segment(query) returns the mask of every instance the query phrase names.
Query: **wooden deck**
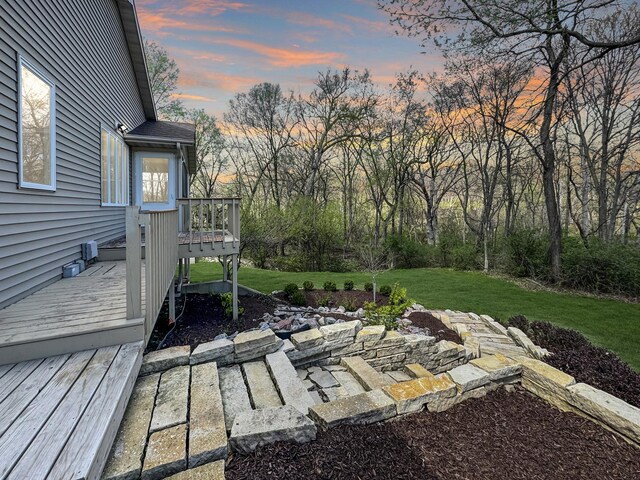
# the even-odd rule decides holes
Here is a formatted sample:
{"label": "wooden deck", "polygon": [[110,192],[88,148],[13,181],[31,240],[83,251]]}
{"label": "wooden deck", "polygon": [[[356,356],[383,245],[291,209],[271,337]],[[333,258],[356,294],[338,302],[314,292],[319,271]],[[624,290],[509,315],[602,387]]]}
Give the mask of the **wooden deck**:
{"label": "wooden deck", "polygon": [[99,479],[132,390],[141,364],[143,346],[140,342],[89,350],[47,358],[0,366],[0,478],[4,480],[62,480]]}
{"label": "wooden deck", "polygon": [[[127,343],[144,339],[144,318],[126,320],[126,275],[125,262],[98,262],[76,277],[60,280],[0,311],[0,365],[87,349]],[[144,313],[144,289],[143,285],[143,309]]]}

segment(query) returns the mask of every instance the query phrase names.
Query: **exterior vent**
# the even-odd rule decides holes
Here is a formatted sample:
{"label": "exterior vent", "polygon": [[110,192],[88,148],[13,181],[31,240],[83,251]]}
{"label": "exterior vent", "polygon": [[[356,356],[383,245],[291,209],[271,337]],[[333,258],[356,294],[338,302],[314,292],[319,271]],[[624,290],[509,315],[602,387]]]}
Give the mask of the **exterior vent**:
{"label": "exterior vent", "polygon": [[89,241],[89,242],[82,244],[82,259],[85,261],[90,261],[98,256],[98,249],[96,241]]}
{"label": "exterior vent", "polygon": [[79,265],[74,263],[73,263],[63,267],[63,276],[64,278],[68,278],[73,277],[79,274],[80,270]]}

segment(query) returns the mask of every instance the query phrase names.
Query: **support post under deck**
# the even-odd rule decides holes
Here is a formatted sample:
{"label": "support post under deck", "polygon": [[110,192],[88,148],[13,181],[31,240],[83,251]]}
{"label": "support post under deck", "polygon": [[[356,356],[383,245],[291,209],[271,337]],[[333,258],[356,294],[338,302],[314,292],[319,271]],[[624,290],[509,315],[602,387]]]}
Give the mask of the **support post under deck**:
{"label": "support post under deck", "polygon": [[232,291],[233,313],[233,320],[238,320],[238,284],[237,280],[238,258],[238,254],[234,254],[232,257]]}

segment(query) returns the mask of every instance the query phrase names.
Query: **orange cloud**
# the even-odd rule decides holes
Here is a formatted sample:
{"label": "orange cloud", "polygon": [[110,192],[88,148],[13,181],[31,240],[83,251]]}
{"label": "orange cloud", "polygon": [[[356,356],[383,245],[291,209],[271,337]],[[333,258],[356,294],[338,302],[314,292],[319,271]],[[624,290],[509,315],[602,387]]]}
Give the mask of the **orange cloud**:
{"label": "orange cloud", "polygon": [[245,40],[233,39],[206,39],[212,43],[221,44],[250,51],[264,57],[268,64],[279,67],[293,67],[307,65],[326,65],[331,64],[343,57],[343,54],[335,52],[327,52],[293,49],[289,49],[272,47],[259,43]]}
{"label": "orange cloud", "polygon": [[322,27],[334,31],[349,33],[353,30],[349,25],[324,18],[301,12],[291,12],[286,14],[286,18],[289,23],[291,23],[308,27]]}
{"label": "orange cloud", "polygon": [[215,89],[234,93],[241,90],[245,90],[260,82],[260,78],[252,77],[221,73],[223,72],[210,72],[202,71],[200,72],[186,72],[181,74],[179,81],[179,87],[183,88],[200,87]]}
{"label": "orange cloud", "polygon": [[180,0],[178,6],[174,1],[160,0],[136,0],[136,6],[139,11],[143,7],[152,7],[157,11],[161,11],[167,15],[178,16],[190,16],[206,14],[213,16],[218,16],[229,10],[249,10],[251,6],[244,2],[225,0]]}
{"label": "orange cloud", "polygon": [[175,93],[171,96],[177,99],[190,100],[198,101],[211,102],[216,101],[213,99],[208,97],[197,95],[188,94],[182,93]]}
{"label": "orange cloud", "polygon": [[241,29],[233,27],[214,24],[210,23],[204,24],[179,19],[174,15],[166,14],[161,11],[154,12],[138,8],[138,17],[144,31],[153,33],[158,36],[166,36],[170,34],[168,30],[183,30],[207,32],[246,33]]}

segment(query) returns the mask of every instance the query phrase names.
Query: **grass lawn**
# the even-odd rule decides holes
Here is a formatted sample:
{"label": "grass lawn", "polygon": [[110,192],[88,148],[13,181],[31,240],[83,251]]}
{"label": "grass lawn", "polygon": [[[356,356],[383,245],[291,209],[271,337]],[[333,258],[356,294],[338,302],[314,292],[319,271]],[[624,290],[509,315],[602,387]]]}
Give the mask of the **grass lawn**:
{"label": "grass lawn", "polygon": [[[521,313],[531,320],[546,320],[558,325],[578,330],[584,334],[594,343],[616,352],[622,358],[640,372],[640,305],[565,294],[525,290],[510,282],[487,276],[480,272],[463,272],[445,269],[413,269],[386,271],[378,277],[378,285],[399,283],[408,289],[409,296],[428,308],[449,309],[487,314],[499,320]],[[239,283],[266,293],[282,289],[286,283],[294,282],[301,286],[303,281],[310,280],[320,289],[325,281],[334,281],[340,289],[345,280],[350,279],[356,283],[356,288],[362,288],[364,283],[371,280],[370,275],[363,273],[305,272],[295,273],[255,269],[244,266],[238,271]],[[216,263],[201,263],[192,265],[192,282],[198,282],[220,279],[222,275],[220,265]]]}

